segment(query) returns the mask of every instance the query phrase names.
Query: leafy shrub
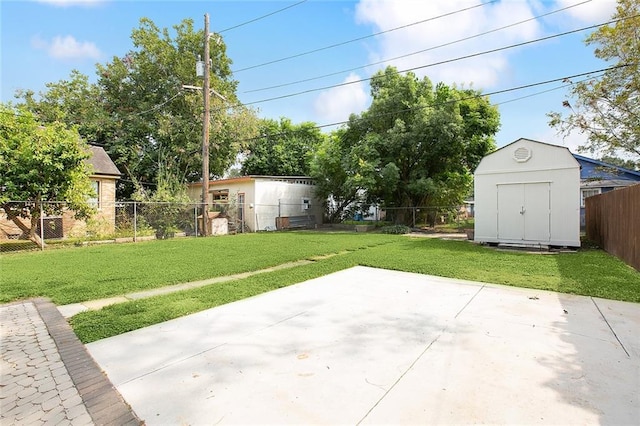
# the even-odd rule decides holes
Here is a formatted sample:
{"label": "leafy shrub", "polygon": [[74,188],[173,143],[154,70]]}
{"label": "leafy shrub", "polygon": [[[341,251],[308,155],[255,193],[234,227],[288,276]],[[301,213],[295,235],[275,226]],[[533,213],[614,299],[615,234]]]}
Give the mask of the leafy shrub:
{"label": "leafy shrub", "polygon": [[407,234],[411,232],[411,228],[405,225],[393,225],[389,226],[385,226],[381,228],[380,227],[380,232],[386,234]]}

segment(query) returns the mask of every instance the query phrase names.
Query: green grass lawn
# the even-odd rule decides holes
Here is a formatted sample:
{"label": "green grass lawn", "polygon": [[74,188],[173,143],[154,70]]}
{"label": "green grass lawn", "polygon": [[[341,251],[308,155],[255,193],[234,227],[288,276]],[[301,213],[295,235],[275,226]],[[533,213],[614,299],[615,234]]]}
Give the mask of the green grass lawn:
{"label": "green grass lawn", "polygon": [[253,234],[213,238],[164,240],[144,243],[65,249],[3,256],[0,299],[4,302],[35,296],[51,297],[57,305],[122,294],[137,290],[260,269],[291,261],[338,253],[344,254],[314,261],[309,264],[262,274],[243,279],[157,297],[110,306],[99,311],[85,312],[72,318],[72,326],[82,341],[89,342],[167,320],[324,275],[356,265],[361,265],[412,272],[635,302],[640,302],[640,274],[614,257],[601,250],[581,250],[577,253],[533,254],[500,251],[462,241],[449,241],[381,234],[296,232]]}
{"label": "green grass lawn", "polygon": [[103,298],[152,288],[257,270],[289,262],[338,252],[344,250],[356,250],[396,241],[398,237],[374,234],[322,233],[301,232],[297,233],[259,233],[211,238],[192,238],[161,240],[136,243],[65,248],[47,251],[10,254],[3,254],[1,260],[0,303],[31,297],[43,296],[50,298],[57,304],[65,304]]}

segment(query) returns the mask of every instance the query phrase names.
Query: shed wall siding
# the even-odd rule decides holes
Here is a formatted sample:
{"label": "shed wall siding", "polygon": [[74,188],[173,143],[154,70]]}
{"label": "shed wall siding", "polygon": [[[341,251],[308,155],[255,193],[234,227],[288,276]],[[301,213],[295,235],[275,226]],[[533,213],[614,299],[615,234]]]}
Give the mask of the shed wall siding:
{"label": "shed wall siding", "polygon": [[[521,140],[489,155],[482,160],[475,174],[475,240],[480,242],[501,243],[543,244],[565,246],[579,246],[580,193],[579,189],[580,173],[578,164],[567,149],[529,141]],[[526,146],[532,149],[531,159],[519,164],[513,158],[513,151],[520,146]],[[536,198],[525,201],[527,195],[518,195],[529,185],[529,196]],[[508,191],[502,190],[503,200],[498,200],[499,188],[506,189],[505,185],[513,185]],[[543,192],[548,186],[548,201],[539,198],[544,197]],[[523,227],[523,229],[505,229],[506,226]],[[505,215],[516,215],[509,216],[509,220],[505,220]],[[548,215],[544,211],[548,204]],[[514,200],[505,199],[507,195]],[[504,229],[499,229],[500,223]],[[519,214],[523,220],[519,221]]]}

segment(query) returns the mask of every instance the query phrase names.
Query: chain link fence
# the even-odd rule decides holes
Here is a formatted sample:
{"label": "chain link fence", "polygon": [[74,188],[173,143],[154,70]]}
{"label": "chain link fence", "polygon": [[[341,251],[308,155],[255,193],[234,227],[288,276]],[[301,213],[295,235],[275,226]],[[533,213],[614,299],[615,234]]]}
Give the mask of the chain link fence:
{"label": "chain link fence", "polygon": [[6,209],[0,209],[0,252],[51,248],[72,245],[84,245],[94,243],[139,241],[151,239],[161,239],[179,236],[200,236],[203,230],[202,219],[203,205],[196,203],[173,203],[127,202],[103,203],[94,207],[94,214],[89,219],[77,219],[73,211],[68,208],[66,202],[48,202],[38,205],[33,202],[13,202],[5,204]]}
{"label": "chain link fence", "polygon": [[[27,250],[39,250],[74,245],[98,244],[108,242],[135,242],[153,239],[163,239],[177,237],[307,228],[316,228],[325,222],[323,206],[313,200],[304,199],[280,199],[277,204],[256,204],[234,199],[224,202],[215,202],[209,205],[208,219],[209,229],[204,233],[203,204],[197,203],[128,202],[103,203],[96,206],[94,213],[90,218],[83,220],[76,218],[65,202],[49,202],[38,205],[33,202],[15,202],[5,204],[7,211],[0,209],[0,253]],[[425,207],[387,208],[373,207],[368,210],[354,213],[349,223],[382,225],[389,224],[402,224],[417,228],[429,228],[444,226],[461,229],[468,227],[473,215],[472,205],[449,207]]]}
{"label": "chain link fence", "polygon": [[431,228],[444,227],[455,228],[468,226],[473,220],[473,208],[471,204],[460,206],[435,206],[407,207],[386,207],[380,213],[383,222],[398,224],[402,224],[416,228]]}

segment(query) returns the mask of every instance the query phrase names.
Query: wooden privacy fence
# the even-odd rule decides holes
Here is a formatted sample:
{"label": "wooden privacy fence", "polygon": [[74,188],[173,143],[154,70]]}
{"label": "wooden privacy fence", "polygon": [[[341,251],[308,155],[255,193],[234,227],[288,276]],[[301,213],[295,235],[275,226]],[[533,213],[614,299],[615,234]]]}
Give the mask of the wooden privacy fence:
{"label": "wooden privacy fence", "polygon": [[585,199],[586,232],[588,238],[594,241],[608,252],[618,257],[640,272],[640,183],[636,185],[590,197]]}

